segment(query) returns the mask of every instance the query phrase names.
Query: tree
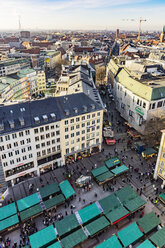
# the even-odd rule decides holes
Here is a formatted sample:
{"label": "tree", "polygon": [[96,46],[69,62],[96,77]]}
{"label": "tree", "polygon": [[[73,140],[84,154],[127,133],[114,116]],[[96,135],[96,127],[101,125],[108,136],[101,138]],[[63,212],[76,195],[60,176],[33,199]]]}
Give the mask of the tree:
{"label": "tree", "polygon": [[100,67],[96,69],[96,83],[97,85],[105,83],[104,82],[104,80],[106,71],[105,66],[101,67]]}

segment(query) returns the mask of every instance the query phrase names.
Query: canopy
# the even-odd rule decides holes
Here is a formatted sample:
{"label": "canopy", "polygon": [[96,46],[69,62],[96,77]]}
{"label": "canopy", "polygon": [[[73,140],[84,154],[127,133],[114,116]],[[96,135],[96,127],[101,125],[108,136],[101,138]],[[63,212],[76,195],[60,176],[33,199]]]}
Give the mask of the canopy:
{"label": "canopy", "polygon": [[141,197],[137,195],[137,197],[131,200],[127,201],[124,205],[130,212],[134,212],[135,211],[141,207],[147,202],[141,198]]}
{"label": "canopy", "polygon": [[125,172],[129,170],[127,166],[123,165],[122,165],[118,167],[116,167],[116,168],[111,170],[112,173],[117,176],[118,175]]}
{"label": "canopy", "polygon": [[57,195],[53,197],[52,198],[45,201],[44,202],[45,205],[47,209],[52,208],[50,207],[56,206],[64,202],[65,200],[64,196],[62,194],[58,194],[60,195]]}
{"label": "canopy", "polygon": [[165,246],[165,227],[164,227],[155,233],[149,238],[157,247],[162,248]]}
{"label": "canopy", "polygon": [[116,192],[115,193],[115,194],[119,199],[121,202],[121,203],[125,203],[137,197],[138,195],[132,188],[131,186],[127,186],[121,189]]}
{"label": "canopy", "polygon": [[159,195],[159,199],[164,203],[165,203],[165,193],[163,193]]}
{"label": "canopy", "polygon": [[60,190],[56,182],[53,183],[48,185],[47,185],[44,187],[39,189],[42,199],[43,199],[51,195],[58,193]]}
{"label": "canopy", "polygon": [[114,175],[109,171],[107,172],[102,174],[96,177],[96,180],[101,183],[102,182],[104,182],[112,178],[113,178]]}
{"label": "canopy", "polygon": [[9,204],[5,206],[0,208],[0,221],[17,213],[17,211],[15,203],[10,203],[12,204]]}
{"label": "canopy", "polygon": [[82,242],[87,239],[87,237],[85,233],[82,228],[78,230],[67,236],[61,240],[62,245],[63,243],[64,248],[72,248]]}
{"label": "canopy", "polygon": [[106,166],[110,169],[111,168],[115,167],[115,166],[120,164],[120,160],[116,157],[109,159],[105,161]]}
{"label": "canopy", "polygon": [[63,236],[63,235],[72,231],[76,229],[77,227],[78,229],[79,224],[77,219],[75,215],[76,214],[72,214],[68,216],[61,220],[57,222],[56,222],[55,226],[57,230],[59,236]]}
{"label": "canopy", "polygon": [[115,234],[114,236],[113,236],[107,240],[95,247],[98,248],[122,248],[122,246],[116,236]]}
{"label": "canopy", "polygon": [[126,247],[140,239],[143,235],[143,234],[139,229],[136,223],[132,223],[132,224],[128,226],[122,230],[117,234],[122,243],[123,243],[124,247]]}
{"label": "canopy", "polygon": [[119,206],[119,207],[106,214],[106,216],[108,219],[112,224],[120,220],[120,219],[124,219],[123,218],[128,216],[129,215],[129,211],[124,208],[123,206]]}
{"label": "canopy", "polygon": [[33,194],[28,196],[17,201],[18,210],[21,211],[22,211],[35,205],[41,202],[40,201],[40,200],[37,193],[35,193]]}
{"label": "canopy", "polygon": [[20,212],[20,217],[22,221],[27,219],[40,213],[43,211],[41,205],[39,204],[36,205],[31,207],[27,209],[24,209],[26,210]]}
{"label": "canopy", "polygon": [[66,199],[70,198],[71,196],[75,194],[75,192],[73,188],[70,184],[68,180],[66,180],[62,182],[59,184],[59,186],[62,192]]}
{"label": "canopy", "polygon": [[103,216],[99,218],[90,223],[85,226],[88,231],[91,237],[92,236],[94,235],[108,226],[109,226],[110,222],[109,224],[108,220]]}
{"label": "canopy", "polygon": [[143,243],[136,247],[139,248],[155,248],[155,247],[149,240],[145,240]]}
{"label": "canopy", "polygon": [[138,220],[137,223],[143,230],[144,233],[146,234],[153,230],[155,228],[160,224],[161,224],[161,222],[159,218],[153,213],[155,212],[151,212],[147,214],[143,217]]}
{"label": "canopy", "polygon": [[103,209],[103,213],[105,214],[109,212],[110,211],[111,211],[115,208],[119,207],[121,205],[119,201],[115,195],[114,194],[114,193],[104,198],[99,201],[100,204]]}
{"label": "canopy", "polygon": [[46,247],[54,242],[55,242],[56,238],[57,238],[54,227],[52,226],[54,225],[51,225],[47,227],[29,236],[30,244],[31,244],[31,248],[41,248]]}
{"label": "canopy", "polygon": [[96,177],[104,173],[108,172],[108,170],[106,166],[102,166],[100,167],[99,167],[95,169],[94,168],[91,172],[94,177]]}
{"label": "canopy", "polygon": [[58,242],[55,243],[47,247],[48,248],[62,248],[61,244]]}
{"label": "canopy", "polygon": [[17,214],[14,215],[1,221],[0,222],[0,231],[2,231],[6,229],[19,223],[19,220]]}
{"label": "canopy", "polygon": [[81,219],[83,223],[87,223],[89,221],[93,219],[101,214],[101,212],[96,204],[97,203],[94,203],[78,211],[78,215],[79,214]]}

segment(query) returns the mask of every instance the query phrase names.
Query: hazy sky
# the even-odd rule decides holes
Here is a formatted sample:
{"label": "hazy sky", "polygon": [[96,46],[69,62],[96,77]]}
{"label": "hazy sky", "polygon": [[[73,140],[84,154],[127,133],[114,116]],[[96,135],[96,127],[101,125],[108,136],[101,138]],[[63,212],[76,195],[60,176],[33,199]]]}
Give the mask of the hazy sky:
{"label": "hazy sky", "polygon": [[[0,30],[12,29],[18,29],[18,19],[20,15],[22,29],[106,29],[114,30],[115,28],[138,31],[138,21],[140,17],[148,20],[142,24],[142,30],[161,30],[165,22],[165,0],[0,0]],[[123,21],[123,19],[135,19],[135,21]]]}

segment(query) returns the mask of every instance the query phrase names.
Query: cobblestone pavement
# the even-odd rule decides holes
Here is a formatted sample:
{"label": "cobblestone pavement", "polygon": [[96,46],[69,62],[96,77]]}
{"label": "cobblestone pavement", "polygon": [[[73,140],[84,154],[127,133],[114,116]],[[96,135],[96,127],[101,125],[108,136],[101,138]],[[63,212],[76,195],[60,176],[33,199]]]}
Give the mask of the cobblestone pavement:
{"label": "cobblestone pavement", "polygon": [[[72,172],[75,168],[75,172],[72,178],[73,180],[73,185],[75,189],[77,196],[73,199],[72,204],[77,207],[72,211],[74,212],[80,209],[91,202],[103,198],[112,193],[111,191],[103,191],[103,187],[96,184],[96,182],[92,181],[93,185],[91,191],[85,192],[80,191],[80,194],[78,194],[78,189],[75,185],[75,180],[81,175],[90,175],[90,171],[96,163],[98,167],[104,164],[104,160],[110,156],[114,156],[115,154],[114,149],[117,148],[118,152],[118,156],[123,162],[123,163],[131,168],[128,176],[124,175],[121,176],[116,179],[116,183],[113,187],[115,191],[123,186],[127,185],[127,178],[130,178],[130,183],[136,191],[142,188],[142,193],[141,197],[148,201],[147,202],[144,212],[147,213],[153,210],[155,213],[159,214],[163,224],[165,224],[165,207],[159,200],[155,204],[155,198],[157,197],[157,193],[155,189],[158,188],[158,193],[162,192],[161,186],[161,181],[152,181],[144,176],[147,171],[155,164],[156,158],[154,158],[147,160],[143,159],[140,155],[130,149],[127,148],[127,138],[126,127],[123,125],[124,121],[119,115],[117,111],[114,108],[114,104],[112,101],[108,106],[107,117],[112,123],[115,133],[115,139],[121,139],[119,143],[114,146],[107,146],[103,143],[104,152],[99,153],[87,158],[86,158],[68,166],[69,171]],[[28,195],[29,193],[29,184],[34,183],[34,189],[33,194],[36,190],[42,186],[38,177],[34,177],[9,188],[9,194],[3,203],[6,204],[11,197],[15,201]],[[88,248],[93,247],[109,237],[130,223],[128,220],[123,220],[117,228],[113,226],[109,228],[104,232],[100,234],[96,237],[92,239],[87,240],[81,247]],[[42,184],[53,183],[55,180],[58,184],[65,179],[66,167],[62,167],[54,170],[41,175],[42,180],[43,180]],[[6,235],[4,238],[10,237],[13,242],[18,242],[20,238],[20,230],[16,230]],[[71,214],[71,209],[69,208],[66,209],[64,205],[62,205],[57,208],[57,213],[61,213],[65,216],[67,210],[67,214]],[[38,231],[45,227],[44,226],[42,220],[43,220],[42,216],[38,216],[35,220]],[[144,174],[139,179],[139,174],[133,170],[139,167],[139,171]],[[132,221],[136,221],[139,217],[139,213],[137,213]],[[117,121],[121,121],[121,125],[116,125]],[[113,113],[113,120],[112,122],[110,113]],[[97,193],[97,198],[95,197],[95,193]],[[79,196],[82,199],[79,202]],[[83,199],[86,199],[84,204]],[[104,100],[107,104],[106,98]]]}

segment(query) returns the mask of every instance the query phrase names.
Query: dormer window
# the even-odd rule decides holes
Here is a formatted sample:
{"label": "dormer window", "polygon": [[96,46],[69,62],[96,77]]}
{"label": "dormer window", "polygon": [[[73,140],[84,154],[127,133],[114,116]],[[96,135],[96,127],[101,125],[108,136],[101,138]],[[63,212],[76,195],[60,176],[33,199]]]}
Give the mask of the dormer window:
{"label": "dormer window", "polygon": [[39,124],[40,122],[40,121],[39,117],[34,117],[35,124]]}
{"label": "dormer window", "polygon": [[48,116],[46,115],[41,116],[43,117],[44,122],[48,122]]}
{"label": "dormer window", "polygon": [[56,120],[56,115],[53,113],[50,114],[50,115],[53,120]]}
{"label": "dormer window", "polygon": [[25,124],[24,118],[22,117],[19,118],[19,119],[21,126],[24,126]]}

